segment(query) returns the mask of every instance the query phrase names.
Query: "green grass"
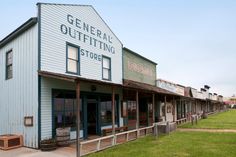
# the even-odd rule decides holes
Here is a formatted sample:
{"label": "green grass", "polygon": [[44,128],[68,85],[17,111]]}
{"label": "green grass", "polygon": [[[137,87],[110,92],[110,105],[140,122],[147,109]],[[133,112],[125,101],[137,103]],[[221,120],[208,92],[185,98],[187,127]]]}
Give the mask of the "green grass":
{"label": "green grass", "polygon": [[217,129],[236,129],[236,110],[229,110],[229,111],[208,116],[208,118],[206,119],[199,120],[197,125],[193,125],[190,123],[184,124],[179,126],[179,128],[200,128]]}
{"label": "green grass", "polygon": [[218,133],[196,132],[179,132],[177,131],[168,135],[162,136],[156,139],[152,136],[145,137],[132,142],[117,146],[107,150],[89,155],[89,157],[225,157],[236,157],[236,134],[232,133]]}

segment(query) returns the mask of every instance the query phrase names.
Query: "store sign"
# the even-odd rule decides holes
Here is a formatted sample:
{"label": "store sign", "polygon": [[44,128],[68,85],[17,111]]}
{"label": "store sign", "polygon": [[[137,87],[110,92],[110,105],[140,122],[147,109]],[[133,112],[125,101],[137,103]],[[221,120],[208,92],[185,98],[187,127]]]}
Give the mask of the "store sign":
{"label": "store sign", "polygon": [[174,93],[176,93],[176,87],[173,85],[172,84],[161,81],[158,81],[157,84],[158,87],[165,89]]}
{"label": "store sign", "polygon": [[147,76],[153,77],[154,75],[153,69],[152,71],[150,68],[149,68],[143,65],[139,64],[136,63],[131,61],[132,60],[128,60],[128,69],[131,71],[137,72]]}
{"label": "store sign", "polygon": [[183,96],[185,95],[185,88],[178,85],[176,87],[176,93]]}
{"label": "store sign", "polygon": [[197,95],[197,90],[191,88],[191,91],[194,98],[197,98],[198,94]]}
{"label": "store sign", "polygon": [[[111,54],[115,54],[116,52],[115,48],[113,45],[113,39],[111,35],[107,33],[102,31],[94,26],[89,24],[84,21],[83,21],[77,17],[72,16],[74,15],[67,14],[65,21],[66,21],[66,24],[61,24],[60,26],[60,30],[62,34],[69,36],[86,44],[104,51]],[[92,56],[93,53],[89,53],[91,54],[87,55],[88,57]]]}

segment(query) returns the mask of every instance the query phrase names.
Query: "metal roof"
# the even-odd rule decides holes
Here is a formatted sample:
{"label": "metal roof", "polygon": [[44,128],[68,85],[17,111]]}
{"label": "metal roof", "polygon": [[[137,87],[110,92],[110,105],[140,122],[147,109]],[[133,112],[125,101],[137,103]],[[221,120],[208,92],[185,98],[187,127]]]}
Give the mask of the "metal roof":
{"label": "metal roof", "polygon": [[32,17],[16,29],[3,39],[0,42],[0,48],[1,48],[14,39],[30,28],[37,23],[37,19],[36,17]]}

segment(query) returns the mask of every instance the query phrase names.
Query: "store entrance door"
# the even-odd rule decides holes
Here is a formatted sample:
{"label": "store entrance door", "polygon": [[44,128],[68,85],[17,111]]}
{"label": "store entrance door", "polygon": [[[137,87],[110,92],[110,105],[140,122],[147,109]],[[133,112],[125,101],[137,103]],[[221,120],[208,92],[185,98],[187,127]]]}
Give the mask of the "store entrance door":
{"label": "store entrance door", "polygon": [[95,135],[97,135],[97,100],[95,99],[88,99],[87,104],[87,114],[88,130],[88,136]]}

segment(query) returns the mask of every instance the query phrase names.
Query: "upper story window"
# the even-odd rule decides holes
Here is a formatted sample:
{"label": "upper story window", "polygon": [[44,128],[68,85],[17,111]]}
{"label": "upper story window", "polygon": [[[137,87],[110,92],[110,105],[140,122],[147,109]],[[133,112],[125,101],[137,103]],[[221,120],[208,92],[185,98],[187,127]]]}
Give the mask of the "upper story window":
{"label": "upper story window", "polygon": [[79,47],[69,44],[67,44],[67,72],[70,73],[76,74],[80,74],[80,70],[79,57]]}
{"label": "upper story window", "polygon": [[111,80],[111,59],[109,57],[103,56],[102,59],[102,79],[105,80]]}
{"label": "upper story window", "polygon": [[7,52],[6,55],[6,79],[11,79],[13,76],[13,55],[12,50],[11,50]]}

